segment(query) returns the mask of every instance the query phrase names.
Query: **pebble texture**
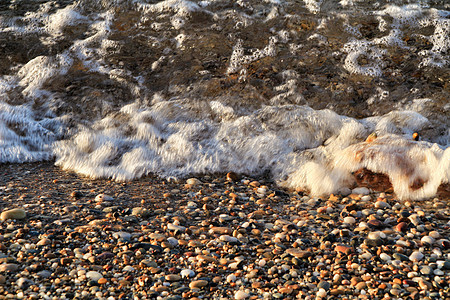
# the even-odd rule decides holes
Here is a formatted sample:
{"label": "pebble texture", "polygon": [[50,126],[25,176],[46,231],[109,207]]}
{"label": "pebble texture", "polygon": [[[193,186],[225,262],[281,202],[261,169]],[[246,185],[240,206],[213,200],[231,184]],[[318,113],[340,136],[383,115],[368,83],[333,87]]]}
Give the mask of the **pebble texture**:
{"label": "pebble texture", "polygon": [[[129,299],[130,294],[139,299],[290,299],[384,299],[447,299],[450,294],[450,213],[447,199],[438,197],[418,202],[399,202],[394,195],[365,189],[354,190],[352,194],[315,198],[308,196],[306,192],[282,190],[274,184],[262,179],[222,175],[201,177],[177,183],[150,177],[131,183],[117,183],[106,181],[91,181],[68,174],[47,171],[45,179],[24,181],[5,175],[0,179],[0,204],[3,211],[0,226],[0,298],[59,299]],[[15,218],[2,217],[15,210]],[[9,171],[5,174],[15,174],[19,172]]]}

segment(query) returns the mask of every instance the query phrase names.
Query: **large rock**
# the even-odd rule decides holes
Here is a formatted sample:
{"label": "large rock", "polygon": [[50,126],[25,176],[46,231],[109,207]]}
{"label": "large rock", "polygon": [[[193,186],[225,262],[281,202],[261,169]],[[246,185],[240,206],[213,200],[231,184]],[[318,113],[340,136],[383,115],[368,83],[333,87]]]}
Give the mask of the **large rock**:
{"label": "large rock", "polygon": [[3,222],[4,221],[8,219],[24,219],[26,216],[26,211],[22,209],[18,208],[17,208],[1,212],[0,218]]}

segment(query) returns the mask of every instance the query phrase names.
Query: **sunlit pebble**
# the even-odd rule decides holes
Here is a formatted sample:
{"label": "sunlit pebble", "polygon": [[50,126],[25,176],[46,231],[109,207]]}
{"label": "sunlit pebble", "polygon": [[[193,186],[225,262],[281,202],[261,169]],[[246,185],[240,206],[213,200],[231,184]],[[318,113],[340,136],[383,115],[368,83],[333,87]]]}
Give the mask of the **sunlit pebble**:
{"label": "sunlit pebble", "polygon": [[384,261],[390,261],[391,259],[391,258],[388,254],[384,253],[382,253],[378,256],[380,256],[380,260],[381,259]]}
{"label": "sunlit pebble", "polygon": [[226,279],[227,282],[235,282],[236,280],[236,276],[233,274],[229,274]]}
{"label": "sunlit pebble", "polygon": [[422,244],[432,245],[433,244],[435,240],[430,236],[423,236],[421,240]]}
{"label": "sunlit pebble", "polygon": [[424,256],[421,252],[417,251],[414,251],[409,257],[410,260],[413,261],[417,261],[415,262],[422,260]]}
{"label": "sunlit pebble", "polygon": [[99,194],[95,197],[95,201],[97,202],[106,201],[110,201],[114,200],[114,198],[106,194]]}
{"label": "sunlit pebble", "polygon": [[250,295],[247,293],[243,291],[240,290],[235,293],[235,298],[236,300],[240,300],[248,298]]}
{"label": "sunlit pebble", "polygon": [[354,217],[351,217],[349,216],[344,218],[344,223],[347,224],[351,225],[355,223],[356,221]]}
{"label": "sunlit pebble", "polygon": [[183,269],[180,273],[180,275],[184,278],[188,278],[193,277],[195,276],[195,272],[193,270],[189,269]]}
{"label": "sunlit pebble", "polygon": [[320,288],[316,295],[318,296],[316,297],[320,297],[323,298],[327,296],[327,291],[325,289],[321,288]]}
{"label": "sunlit pebble", "polygon": [[440,235],[438,231],[431,231],[430,233],[429,231],[429,236],[435,239],[441,238],[440,237]]}

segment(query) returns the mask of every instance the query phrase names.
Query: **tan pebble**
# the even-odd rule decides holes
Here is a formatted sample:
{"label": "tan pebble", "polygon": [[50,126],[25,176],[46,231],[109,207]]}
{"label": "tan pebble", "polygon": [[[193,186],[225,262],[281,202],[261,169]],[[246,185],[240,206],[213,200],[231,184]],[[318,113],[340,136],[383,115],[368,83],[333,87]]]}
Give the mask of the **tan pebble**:
{"label": "tan pebble", "polygon": [[258,219],[259,219],[266,215],[266,211],[262,210],[258,210],[254,211],[255,212],[249,214],[249,218]]}
{"label": "tan pebble", "polygon": [[102,285],[107,283],[107,279],[103,277],[99,279],[98,282],[98,283]]}
{"label": "tan pebble", "polygon": [[425,280],[420,280],[419,283],[419,287],[423,290],[430,290],[432,288],[432,284],[429,282]]}
{"label": "tan pebble", "polygon": [[130,282],[124,279],[120,280],[119,279],[119,284],[122,286],[127,286],[131,283]]}
{"label": "tan pebble", "polygon": [[178,239],[178,243],[180,246],[184,246],[188,245],[189,242],[185,240],[180,239],[179,241]]}
{"label": "tan pebble", "polygon": [[307,258],[313,255],[314,254],[310,251],[302,250],[298,248],[289,248],[291,249],[287,249],[285,252],[295,257],[300,258]]}
{"label": "tan pebble", "polygon": [[163,196],[165,198],[170,198],[171,196],[171,194],[169,193],[164,193]]}
{"label": "tan pebble", "polygon": [[4,264],[0,265],[0,272],[14,272],[18,270],[19,269],[19,265],[12,263],[6,263],[8,264]]}
{"label": "tan pebble", "polygon": [[26,216],[26,211],[22,209],[18,208],[17,208],[1,212],[0,218],[3,222],[4,221],[8,219],[24,219]]}
{"label": "tan pebble", "polygon": [[343,245],[337,245],[334,250],[336,252],[348,255],[349,254],[353,252],[353,248],[349,246]]}
{"label": "tan pebble", "polygon": [[279,288],[279,292],[285,294],[291,294],[293,291],[293,289],[289,287],[281,287],[283,288]]}
{"label": "tan pebble", "polygon": [[235,200],[236,199],[237,199],[240,197],[234,193],[230,193],[229,196],[230,197]]}
{"label": "tan pebble", "polygon": [[400,295],[401,291],[400,289],[396,289],[394,288],[390,290],[390,293],[395,296],[396,296]]}
{"label": "tan pebble", "polygon": [[167,242],[165,242],[165,241],[161,243],[161,247],[165,248],[169,248],[169,249],[173,248],[173,245],[171,243]]}
{"label": "tan pebble", "polygon": [[44,238],[42,239],[35,245],[40,246],[50,245],[52,243],[50,239]]}
{"label": "tan pebble", "polygon": [[6,277],[2,275],[0,275],[0,284],[4,284],[6,281]]}
{"label": "tan pebble", "polygon": [[345,290],[337,288],[333,289],[331,289],[329,293],[331,293],[329,294],[335,296],[337,295],[341,295],[345,293]]}
{"label": "tan pebble", "polygon": [[226,234],[231,235],[233,231],[231,228],[227,227],[219,227],[215,226],[210,228],[210,232],[223,235]]}
{"label": "tan pebble", "polygon": [[249,183],[250,186],[255,187],[259,187],[260,185],[261,184],[257,181],[253,181]]}
{"label": "tan pebble", "polygon": [[193,241],[189,241],[188,246],[191,247],[201,247],[203,245],[200,241],[196,240],[191,240]]}
{"label": "tan pebble", "polygon": [[201,260],[209,262],[215,262],[217,261],[214,257],[206,255],[197,255],[197,259],[200,260]]}
{"label": "tan pebble", "polygon": [[168,274],[170,275],[166,275],[165,278],[168,281],[179,281],[181,280],[181,276],[176,274]]}
{"label": "tan pebble", "polygon": [[366,288],[366,282],[362,281],[364,282],[360,282],[355,285],[355,288],[361,290]]}
{"label": "tan pebble", "polygon": [[192,281],[189,285],[190,288],[193,289],[198,289],[204,287],[208,285],[208,281],[204,280],[194,280],[196,281]]}
{"label": "tan pebble", "polygon": [[155,288],[155,291],[158,292],[162,292],[167,291],[169,290],[167,286],[159,286]]}
{"label": "tan pebble", "polygon": [[339,200],[339,197],[333,194],[332,193],[329,197],[330,202],[331,201],[335,201]]}

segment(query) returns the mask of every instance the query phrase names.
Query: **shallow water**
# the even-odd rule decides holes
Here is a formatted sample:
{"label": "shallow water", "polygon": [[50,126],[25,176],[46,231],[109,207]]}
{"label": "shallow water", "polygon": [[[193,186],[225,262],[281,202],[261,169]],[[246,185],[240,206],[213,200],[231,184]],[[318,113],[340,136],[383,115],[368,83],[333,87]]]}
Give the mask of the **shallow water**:
{"label": "shallow water", "polygon": [[[351,173],[361,167],[388,175],[399,197],[416,199],[433,196],[439,184],[448,182],[450,177],[450,142],[449,59],[450,5],[445,1],[246,1],[188,1],[178,0],[156,1],[125,0],[107,1],[80,0],[76,1],[19,1],[0,5],[0,162],[20,162],[56,159],[57,166],[90,176],[129,180],[151,173],[167,177],[182,177],[195,173],[234,171],[255,175],[270,172],[274,179],[285,186],[304,188],[317,195],[335,192],[352,185]],[[363,141],[374,131],[378,137],[372,144]],[[420,132],[420,141],[412,141],[412,132]]]}

